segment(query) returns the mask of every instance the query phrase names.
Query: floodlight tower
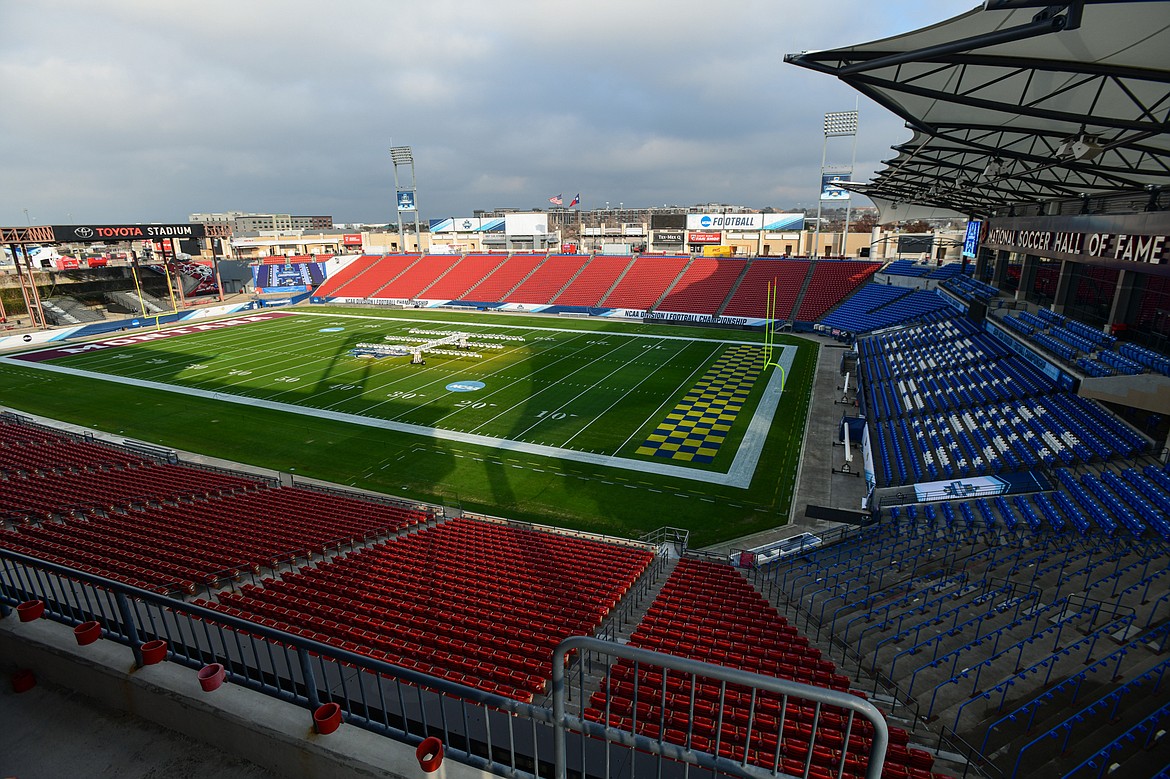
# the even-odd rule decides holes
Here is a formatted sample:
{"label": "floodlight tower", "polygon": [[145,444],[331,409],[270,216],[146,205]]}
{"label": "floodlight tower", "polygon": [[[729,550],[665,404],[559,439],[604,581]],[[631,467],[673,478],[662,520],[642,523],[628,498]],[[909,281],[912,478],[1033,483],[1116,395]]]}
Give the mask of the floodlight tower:
{"label": "floodlight tower", "polygon": [[[396,210],[399,238],[402,252],[406,251],[402,222],[402,212],[407,211],[413,211],[416,231],[416,242],[421,253],[421,232],[416,197],[416,184],[414,162],[411,147],[407,146],[390,147],[390,152],[394,169],[395,189],[397,201]],[[409,167],[409,187],[405,188],[400,181],[399,172],[399,167]]]}
{"label": "floodlight tower", "polygon": [[856,154],[856,138],[858,122],[858,110],[852,111],[828,112],[824,115],[822,157],[820,173],[820,194],[818,199],[817,220],[813,250],[810,255],[816,258],[819,254],[819,248],[822,207],[824,200],[846,200],[847,210],[842,250],[843,255],[847,250],[847,236],[851,205],[849,191],[831,185],[832,176],[826,176],[826,162],[829,137],[852,137],[852,160],[847,170],[842,171],[839,166],[831,166],[832,173],[843,174],[847,178],[852,175]]}

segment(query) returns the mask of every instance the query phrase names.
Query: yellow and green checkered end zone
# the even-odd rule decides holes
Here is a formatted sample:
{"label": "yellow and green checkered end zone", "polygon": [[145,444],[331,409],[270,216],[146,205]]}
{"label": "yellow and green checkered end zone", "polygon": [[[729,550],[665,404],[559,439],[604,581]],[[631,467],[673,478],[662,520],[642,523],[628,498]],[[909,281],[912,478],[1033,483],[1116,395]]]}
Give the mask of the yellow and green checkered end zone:
{"label": "yellow and green checkered end zone", "polygon": [[710,368],[639,448],[637,454],[703,464],[712,463],[765,364],[764,350],[757,346],[742,345],[729,348]]}

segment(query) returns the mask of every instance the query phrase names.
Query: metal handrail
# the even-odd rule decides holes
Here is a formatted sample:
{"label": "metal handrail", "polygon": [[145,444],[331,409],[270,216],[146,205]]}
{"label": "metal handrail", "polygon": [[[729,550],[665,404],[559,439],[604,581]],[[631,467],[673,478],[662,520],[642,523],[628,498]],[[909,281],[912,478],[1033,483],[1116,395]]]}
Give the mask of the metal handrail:
{"label": "metal handrail", "polygon": [[568,730],[580,732],[589,737],[622,744],[642,751],[741,777],[774,777],[776,772],[748,764],[747,749],[741,762],[696,751],[685,746],[620,730],[567,713],[566,704],[568,690],[565,671],[570,654],[594,653],[609,658],[626,659],[637,665],[653,666],[723,683],[723,689],[732,684],[751,689],[753,703],[757,692],[764,691],[782,696],[816,701],[818,713],[822,706],[833,706],[850,712],[846,743],[853,728],[853,718],[858,715],[872,724],[873,730],[866,770],[866,779],[880,779],[889,742],[888,726],[881,712],[867,700],[851,694],[649,650],[586,637],[570,637],[559,644],[553,652],[552,672],[555,770],[554,779],[567,779],[567,748],[565,735]]}
{"label": "metal handrail", "polygon": [[[136,666],[143,666],[142,645],[154,639],[166,639],[171,661],[194,669],[219,660],[232,683],[313,710],[325,700],[340,703],[347,723],[417,746],[428,735],[442,734],[448,756],[473,767],[515,779],[538,779],[542,765],[555,764],[556,777],[567,777],[565,746],[568,729],[582,736],[582,750],[591,737],[604,738],[610,746],[648,751],[662,758],[701,765],[738,777],[775,778],[781,771],[746,764],[714,754],[694,750],[565,715],[566,663],[569,653],[586,651],[647,662],[717,680],[814,703],[819,716],[823,706],[837,707],[850,714],[844,738],[848,744],[856,715],[873,724],[867,778],[876,779],[881,773],[889,738],[885,720],[874,706],[858,696],[586,637],[566,638],[552,655],[553,708],[526,702],[448,680],[272,626],[7,549],[0,549],[0,616],[7,616],[15,605],[31,599],[44,600],[46,617],[72,626],[98,619],[106,639],[131,648]],[[542,753],[540,728],[549,728],[557,751],[552,760]],[[367,698],[366,682],[383,692],[388,684],[391,698]],[[578,655],[572,669],[584,674],[584,655]],[[359,670],[351,677],[346,667]]]}

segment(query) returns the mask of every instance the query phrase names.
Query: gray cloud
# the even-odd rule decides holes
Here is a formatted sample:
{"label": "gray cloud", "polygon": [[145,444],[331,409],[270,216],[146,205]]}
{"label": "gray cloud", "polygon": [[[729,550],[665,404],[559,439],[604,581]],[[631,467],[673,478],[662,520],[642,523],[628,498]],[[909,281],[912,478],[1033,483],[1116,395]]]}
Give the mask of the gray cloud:
{"label": "gray cloud", "polygon": [[[43,0],[37,3],[0,3],[5,45],[0,52],[0,94],[4,95],[5,119],[0,125],[0,224],[22,224],[26,207],[35,223],[74,221],[182,221],[189,212],[228,209],[331,214],[341,221],[392,219],[393,177],[387,149],[391,142],[414,147],[423,217],[469,214],[474,207],[546,207],[549,195],[582,193],[585,206],[622,201],[629,205],[723,201],[763,207],[815,202],[822,112],[853,108],[856,93],[833,80],[782,63],[785,52],[862,42],[916,28],[969,9],[973,0],[781,3],[760,0],[554,3],[530,1],[409,3],[344,0],[327,6],[302,0],[181,4],[128,0]],[[888,112],[862,101],[857,174],[867,176],[907,133]]]}

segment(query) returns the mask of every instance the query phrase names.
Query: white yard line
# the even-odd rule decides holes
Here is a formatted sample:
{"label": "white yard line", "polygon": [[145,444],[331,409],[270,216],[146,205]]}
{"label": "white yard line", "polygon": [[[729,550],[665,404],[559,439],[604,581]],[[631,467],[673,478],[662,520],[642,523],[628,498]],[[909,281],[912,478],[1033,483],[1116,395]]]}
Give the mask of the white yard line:
{"label": "white yard line", "polygon": [[[144,388],[250,406],[259,401],[267,408],[290,413],[422,436],[488,447],[503,451],[636,471],[686,480],[746,489],[750,484],[782,393],[781,371],[774,371],[754,414],[731,466],[726,473],[698,470],[693,468],[595,453],[442,429],[287,403],[257,397],[176,385],[135,377],[126,377],[0,356],[0,363]],[[736,344],[762,346],[756,341],[723,340],[574,329],[475,323],[482,327],[534,331],[542,330],[584,336],[639,338],[725,345]],[[453,321],[309,312],[297,312],[298,316],[455,325]],[[797,348],[784,345],[779,361],[784,367],[783,375],[789,375]],[[651,418],[647,417],[618,451],[625,446]],[[706,364],[709,357],[692,372],[687,381]],[[671,401],[672,396],[659,407],[657,414]]]}
{"label": "white yard line", "polygon": [[[626,398],[629,392],[635,391],[637,387],[657,374],[657,371],[650,371],[645,377],[632,387],[628,388],[625,393],[619,393],[618,399],[616,400],[587,423],[579,430],[562,443],[567,446],[570,442],[596,422],[602,418],[615,406]],[[683,347],[671,357],[676,356],[687,347]],[[672,391],[668,397],[673,397],[678,390]],[[641,429],[641,425],[635,429],[635,435],[638,429]],[[620,446],[615,452],[620,450]]]}
{"label": "white yard line", "polygon": [[[648,338],[664,340],[674,340],[712,342],[741,345],[763,345],[763,341],[750,341],[698,338],[690,336],[679,336],[616,332],[609,330],[595,330],[549,327],[526,325],[489,324],[479,323],[484,328],[526,329],[578,334],[586,333],[600,337],[613,336],[631,338]],[[295,311],[296,315],[339,318],[367,319],[381,321],[397,321],[417,323],[441,324],[449,326],[457,326],[472,323],[463,321],[420,319],[403,317],[359,315],[304,311]]]}
{"label": "white yard line", "polygon": [[[272,401],[264,401],[265,408],[308,417],[319,418],[406,433],[425,437],[493,448],[503,452],[520,453],[599,466],[623,469],[692,481],[739,488],[748,488],[760,452],[756,451],[749,456],[742,444],[730,471],[725,474],[665,464],[526,443],[505,439],[396,422]],[[97,373],[54,365],[16,360],[0,357],[0,364],[43,370],[48,372],[93,379],[140,388],[154,389],[192,397],[198,397],[252,407],[256,398]],[[764,407],[774,382],[778,401],[779,377],[775,375],[760,406]],[[754,436],[750,445],[762,449],[764,436]],[[770,421],[770,416],[761,425],[765,433]],[[753,428],[761,416],[758,409]]]}
{"label": "white yard line", "polygon": [[[553,413],[563,412],[576,401],[588,393],[595,390],[610,377],[626,368],[635,361],[631,360],[620,364],[598,381],[593,383],[553,410]],[[655,374],[655,371],[651,371],[640,381],[632,387],[628,388],[626,393],[619,395],[619,399],[608,408],[611,408],[623,399],[628,393]],[[545,420],[540,418],[533,424],[516,434],[516,438],[522,438],[531,430]],[[567,446],[569,442],[594,421],[598,418],[596,417],[568,439],[562,442],[561,446]],[[677,356],[681,349],[671,355],[667,359]],[[551,389],[558,385],[555,384],[545,389]]]}
{"label": "white yard line", "polygon": [[[587,363],[558,379],[548,386],[530,393],[520,401],[507,408],[500,411],[500,412],[474,427],[471,432],[475,431],[518,408],[531,402],[533,398],[554,388],[559,386],[562,382],[580,372],[588,369],[593,366],[594,362],[587,362]],[[577,355],[580,350],[571,355],[567,355],[548,365],[538,369],[538,371],[556,364]],[[618,349],[623,348],[619,345]],[[615,372],[620,369],[619,367]]]}
{"label": "white yard line", "polygon": [[666,395],[666,399],[660,404],[656,410],[637,426],[628,438],[614,450],[614,454],[620,451],[634,439],[645,426],[655,419],[662,419],[662,413],[669,403],[673,402],[678,392],[689,383],[693,386],[694,376],[705,367],[718,350],[718,346],[676,387],[674,391]]}

